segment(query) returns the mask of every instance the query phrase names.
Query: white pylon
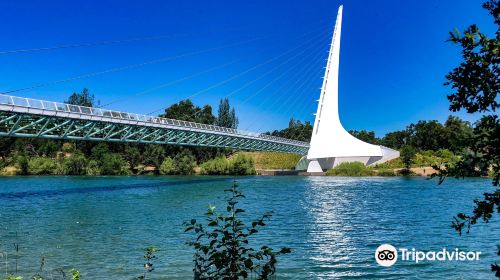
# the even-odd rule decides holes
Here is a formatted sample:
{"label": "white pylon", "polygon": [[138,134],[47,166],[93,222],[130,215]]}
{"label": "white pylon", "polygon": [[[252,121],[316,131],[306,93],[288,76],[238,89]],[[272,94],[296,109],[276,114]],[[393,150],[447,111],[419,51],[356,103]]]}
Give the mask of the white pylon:
{"label": "white pylon", "polygon": [[339,6],[338,12],[328,59],[322,86],[311,139],[310,146],[307,157],[308,163],[307,172],[321,172],[331,168],[343,162],[349,162],[358,161],[368,165],[385,162],[385,161],[399,157],[399,152],[385,147],[371,144],[361,141],[350,134],[345,130],[340,121],[338,109],[338,87],[340,44],[343,6]]}

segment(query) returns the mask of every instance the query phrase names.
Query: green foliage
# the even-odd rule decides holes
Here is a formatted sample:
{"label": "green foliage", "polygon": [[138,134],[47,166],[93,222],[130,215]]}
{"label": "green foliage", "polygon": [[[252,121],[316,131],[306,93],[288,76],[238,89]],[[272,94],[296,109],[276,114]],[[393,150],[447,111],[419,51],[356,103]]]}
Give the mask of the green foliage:
{"label": "green foliage", "polygon": [[41,155],[48,157],[54,157],[59,150],[60,146],[56,141],[43,139],[38,139],[39,141],[37,151],[38,149],[38,154]]}
{"label": "green foliage", "polygon": [[373,167],[376,169],[393,169],[402,168],[404,167],[400,157],[380,164],[377,164]]}
{"label": "green foliage", "polygon": [[27,157],[24,155],[19,155],[16,159],[16,166],[18,169],[18,174],[23,175],[27,175],[29,172],[29,163]]}
{"label": "green foliage", "polygon": [[438,150],[444,148],[448,146],[447,132],[444,126],[434,119],[430,121],[419,121],[415,124],[410,124],[407,129],[409,135],[408,140],[406,144],[410,145],[415,148],[419,150]]}
{"label": "green foliage", "polygon": [[80,273],[79,271],[75,269],[71,269],[70,271],[71,275],[72,278],[70,279],[75,280],[80,280]]}
{"label": "green foliage", "polygon": [[9,275],[7,276],[6,276],[5,280],[22,280],[23,278],[21,276]]}
{"label": "green foliage", "polygon": [[458,161],[460,158],[450,151],[445,149],[441,150],[435,151],[428,150],[430,151],[425,151],[418,153],[414,156],[413,163],[417,166],[438,166],[451,165]]}
{"label": "green foliage", "polygon": [[121,155],[114,153],[110,153],[108,154],[104,154],[101,160],[100,161],[100,174],[103,175],[126,175],[130,174],[128,163],[123,159]]}
{"label": "green foliage", "polygon": [[56,161],[50,158],[42,157],[35,157],[29,159],[28,164],[29,174],[36,175],[45,175],[54,174],[54,173],[56,169]]}
{"label": "green foliage", "polygon": [[145,164],[149,164],[153,165],[156,169],[156,173],[159,173],[159,169],[165,157],[165,151],[162,145],[146,145],[145,148],[143,156],[143,161]]}
{"label": "green foliage", "polygon": [[86,170],[86,174],[92,176],[96,176],[101,175],[100,166],[99,168],[99,163],[95,160],[89,160],[87,164]]}
{"label": "green foliage", "polygon": [[311,138],[313,128],[309,121],[303,123],[299,120],[296,120],[292,117],[289,122],[288,128],[280,130],[276,130],[268,134],[274,136],[297,140],[300,141],[309,142]]}
{"label": "green foliage", "polygon": [[218,115],[214,123],[218,126],[237,129],[238,125],[238,119],[236,116],[235,109],[230,107],[228,98],[224,98],[220,100],[220,101],[218,109]]}
{"label": "green foliage", "polygon": [[228,160],[224,157],[219,157],[215,159],[208,161],[200,165],[200,173],[204,175],[252,175],[256,174],[254,161],[252,157],[243,154],[237,153],[232,159]]}
{"label": "green foliage", "polygon": [[355,137],[365,142],[377,145],[379,145],[381,140],[376,137],[374,131],[368,131],[364,130],[358,131],[354,130],[350,130],[349,133]]}
{"label": "green foliage", "polygon": [[[444,85],[449,85],[454,91],[447,96],[450,103],[450,110],[457,111],[464,109],[469,113],[493,113],[489,115],[483,115],[475,126],[470,140],[468,144],[468,149],[464,151],[459,161],[452,165],[448,165],[443,168],[435,167],[440,170],[440,183],[448,176],[460,177],[467,175],[487,175],[490,171],[493,176],[493,186],[499,186],[500,176],[500,121],[496,111],[500,106],[497,101],[500,87],[500,0],[489,0],[482,5],[493,17],[497,28],[494,37],[489,38],[486,34],[482,33],[475,24],[471,25],[461,34],[458,30],[450,33],[449,41],[461,47],[462,62],[446,76],[447,81]],[[455,218],[455,222],[451,225],[461,234],[465,226],[468,233],[471,226],[481,219],[486,223],[493,217],[493,213],[500,213],[500,188],[493,192],[484,194],[484,200],[475,200],[475,205],[472,216],[460,212]],[[497,263],[490,265],[496,276],[500,278],[500,266]],[[500,245],[497,252],[500,256]]]}
{"label": "green foliage", "polygon": [[91,158],[97,161],[101,161],[105,155],[109,154],[110,152],[108,144],[104,142],[99,142],[98,144],[91,149]]}
{"label": "green foliage", "polygon": [[383,176],[385,177],[396,176],[396,172],[395,174],[394,170],[390,169],[377,169],[375,175],[378,176]]}
{"label": "green foliage", "polygon": [[230,161],[229,166],[229,174],[234,175],[252,175],[256,174],[254,161],[252,160],[254,159],[243,154],[238,154]]}
{"label": "green foliage", "polygon": [[206,162],[200,165],[200,173],[203,175],[228,175],[229,173],[230,164],[228,160],[224,157],[219,157],[214,159],[213,159]]}
{"label": "green foliage", "polygon": [[380,141],[381,145],[398,150],[405,144],[409,137],[409,133],[406,129],[401,131],[396,131],[387,133]]}
{"label": "green foliage", "polygon": [[139,150],[134,144],[134,146],[130,145],[127,145],[124,150],[124,156],[130,164],[131,167],[133,168],[137,166],[141,163],[141,154]]}
{"label": "green foliage", "polygon": [[376,175],[374,171],[366,167],[363,163],[357,162],[343,162],[338,165],[332,169],[328,170],[326,173],[327,176],[371,176]]}
{"label": "green foliage", "polygon": [[413,146],[407,145],[405,145],[401,148],[400,153],[401,161],[402,161],[404,168],[408,170],[410,169],[413,162],[414,162],[414,158],[416,154],[416,150]]}
{"label": "green foliage", "polygon": [[162,163],[160,167],[160,174],[165,175],[173,175],[176,173],[175,164],[173,159],[169,157],[166,157]]}
{"label": "green foliage", "polygon": [[174,157],[175,174],[182,175],[190,175],[194,174],[194,168],[196,165],[196,161],[190,150],[184,149]]}
{"label": "green foliage", "polygon": [[94,95],[89,92],[87,88],[84,88],[81,93],[77,93],[75,92],[65,101],[63,102],[70,104],[84,106],[89,107],[93,107],[95,102],[95,98]]}
{"label": "green foliage", "polygon": [[76,152],[64,159],[63,163],[64,173],[67,175],[86,175],[87,173],[87,160],[84,155],[78,152]]}
{"label": "green foliage", "polygon": [[215,117],[212,113],[212,109],[210,105],[206,105],[202,108],[194,105],[190,99],[186,99],[188,100],[183,100],[178,103],[174,104],[169,107],[165,109],[165,113],[160,115],[160,117],[170,118],[172,119],[188,121],[201,123],[208,124],[214,124],[215,120]]}
{"label": "green foliage", "polygon": [[147,275],[153,271],[154,270],[154,266],[153,261],[157,258],[155,254],[160,251],[160,249],[156,247],[152,246],[144,249],[144,259],[146,260],[143,266],[145,270],[143,275],[137,278],[138,280],[142,280],[146,279]]}
{"label": "green foliage", "polygon": [[454,152],[460,152],[467,148],[473,133],[473,129],[471,124],[469,122],[461,120],[459,117],[449,116],[444,125],[446,129],[447,135],[446,133],[447,140],[449,144],[449,149]]}
{"label": "green foliage", "polygon": [[248,278],[251,272],[259,273],[258,279],[268,279],[275,274],[277,259],[279,255],[290,253],[290,249],[285,247],[278,251],[275,251],[267,246],[262,246],[259,250],[248,246],[253,235],[257,234],[271,217],[272,213],[266,213],[259,218],[252,221],[251,226],[246,226],[244,222],[239,218],[240,213],[245,213],[244,209],[238,208],[239,200],[245,197],[238,190],[235,182],[230,190],[226,190],[229,194],[226,200],[227,205],[224,212],[217,213],[214,206],[209,206],[205,215],[206,225],[198,222],[194,219],[184,223],[186,232],[194,232],[196,236],[196,240],[187,243],[195,249],[194,260],[195,265],[193,270],[195,279],[239,279]]}
{"label": "green foliage", "polygon": [[71,153],[75,152],[76,148],[75,149],[75,145],[74,143],[66,142],[67,143],[63,143],[62,148],[62,152],[67,153]]}
{"label": "green foliage", "polygon": [[294,169],[301,157],[301,155],[287,153],[273,152],[238,152],[244,155],[251,157],[254,160],[256,169]]}

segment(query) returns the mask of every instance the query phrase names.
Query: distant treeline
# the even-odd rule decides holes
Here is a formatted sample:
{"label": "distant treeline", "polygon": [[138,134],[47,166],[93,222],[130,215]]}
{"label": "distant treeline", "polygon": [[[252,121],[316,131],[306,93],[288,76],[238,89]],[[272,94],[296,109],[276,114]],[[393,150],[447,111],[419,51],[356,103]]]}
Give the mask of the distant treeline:
{"label": "distant treeline", "polygon": [[[348,131],[354,136],[359,139],[369,143],[386,146],[395,149],[399,150],[406,146],[410,146],[414,148],[418,151],[436,151],[446,149],[455,152],[459,152],[468,146],[468,139],[470,139],[473,133],[473,127],[470,123],[452,115],[442,124],[435,120],[426,121],[422,120],[407,126],[406,129],[390,132],[381,138],[377,137],[373,131],[362,130],[358,131],[354,130]],[[267,133],[271,135],[309,142],[312,134],[313,127],[309,121],[304,122],[298,121],[292,118],[289,122],[289,126],[284,129]]]}

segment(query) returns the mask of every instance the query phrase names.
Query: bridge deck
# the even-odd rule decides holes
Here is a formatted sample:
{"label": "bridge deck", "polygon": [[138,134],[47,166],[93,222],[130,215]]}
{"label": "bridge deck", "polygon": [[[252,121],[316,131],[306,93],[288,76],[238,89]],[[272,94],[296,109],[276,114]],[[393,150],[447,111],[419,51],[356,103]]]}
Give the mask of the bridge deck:
{"label": "bridge deck", "polygon": [[56,102],[19,97],[0,94],[0,136],[64,139],[124,142],[131,142],[216,147],[221,147],[248,150],[289,152],[305,155],[309,148],[309,143],[235,129],[158,117],[110,110],[100,108],[80,106]]}

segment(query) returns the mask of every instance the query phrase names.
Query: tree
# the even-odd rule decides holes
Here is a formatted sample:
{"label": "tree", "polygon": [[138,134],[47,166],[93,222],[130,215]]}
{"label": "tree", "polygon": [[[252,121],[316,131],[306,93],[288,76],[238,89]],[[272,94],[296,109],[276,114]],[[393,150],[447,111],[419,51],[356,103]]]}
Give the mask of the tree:
{"label": "tree", "polygon": [[446,132],[444,126],[434,119],[430,121],[419,121],[415,124],[411,124],[407,127],[408,137],[408,143],[419,150],[431,150],[436,151],[440,149],[444,149],[448,147],[448,144],[446,136]]}
{"label": "tree", "polygon": [[[452,166],[448,166],[440,170],[440,183],[448,176],[460,177],[466,174],[475,173],[484,174],[490,172],[493,178],[493,186],[498,187],[500,176],[500,121],[495,112],[499,107],[497,100],[500,84],[500,0],[489,0],[482,5],[493,16],[497,29],[494,37],[489,38],[486,34],[482,33],[475,24],[471,25],[462,33],[457,30],[450,32],[449,41],[461,47],[463,62],[446,75],[447,81],[445,85],[450,86],[453,92],[447,96],[450,103],[450,110],[455,112],[464,109],[469,113],[479,113],[484,114],[474,128],[472,138],[469,142],[470,147],[465,151],[460,161]],[[475,206],[472,215],[460,213],[456,216],[452,225],[461,235],[465,227],[468,233],[470,229],[479,219],[487,222],[492,218],[494,213],[500,213],[500,187],[494,191],[484,194],[484,200],[475,200]],[[500,266],[495,263],[491,267],[497,277],[500,277]],[[497,254],[500,255],[500,246],[497,245]]]}
{"label": "tree", "polygon": [[182,175],[190,175],[194,174],[194,168],[196,164],[196,161],[193,155],[190,150],[186,149],[181,149],[183,150],[174,157],[175,174]]}
{"label": "tree", "polygon": [[105,175],[125,175],[129,174],[129,167],[127,162],[123,159],[121,155],[114,153],[106,153],[108,154],[104,154],[102,158],[99,162],[100,172],[100,174]]}
{"label": "tree", "polygon": [[216,119],[215,120],[215,125],[223,127],[232,128],[236,129],[238,126],[238,119],[236,116],[235,109],[230,107],[228,98],[224,98],[220,100],[220,101],[218,109],[218,115]]}
{"label": "tree", "polygon": [[124,156],[130,164],[131,168],[133,168],[139,165],[141,161],[141,154],[137,146],[135,145],[127,145],[124,150]]}
{"label": "tree", "polygon": [[105,155],[109,154],[110,152],[108,144],[104,142],[99,142],[98,144],[91,149],[91,159],[93,159],[97,161],[102,161]]}
{"label": "tree", "polygon": [[21,155],[17,157],[16,162],[16,167],[19,169],[18,174],[23,175],[28,175],[29,169],[29,163],[27,158],[25,155]]}
{"label": "tree", "polygon": [[416,151],[414,147],[409,145],[404,145],[401,149],[400,153],[401,159],[406,170],[409,170],[414,160],[415,154],[416,156]]}
{"label": "tree", "polygon": [[89,107],[93,107],[95,104],[95,96],[89,92],[87,88],[84,88],[81,93],[79,93],[73,92],[67,100],[63,102],[74,105],[84,106]]}
{"label": "tree", "polygon": [[169,157],[166,157],[162,163],[160,167],[160,174],[163,175],[174,175],[175,173],[175,164],[173,159]]}
{"label": "tree", "polygon": [[375,132],[373,131],[368,131],[364,130],[358,131],[354,130],[350,130],[349,133],[355,137],[363,141],[368,143],[377,145],[380,144],[380,139],[375,136]]}
{"label": "tree", "polygon": [[308,120],[303,123],[299,120],[296,120],[292,117],[290,120],[287,128],[280,130],[276,130],[272,132],[266,133],[274,136],[306,142],[310,142],[311,137],[313,129],[313,127]]}
{"label": "tree", "polygon": [[210,105],[206,105],[202,108],[194,105],[191,100],[187,99],[172,105],[165,109],[165,113],[159,116],[162,117],[193,122],[201,123],[206,124],[214,124],[215,120],[215,117],[212,113],[212,109]]}
{"label": "tree", "polygon": [[473,129],[470,123],[462,120],[460,118],[450,115],[446,121],[444,125],[446,132],[446,136],[448,140],[449,145],[449,149],[454,152],[462,152],[469,145],[468,141],[472,137]]}
{"label": "tree", "polygon": [[150,144],[145,146],[145,148],[143,156],[143,160],[145,164],[150,164],[154,166],[155,168],[155,173],[159,174],[159,169],[165,157],[165,151],[162,145]]}
{"label": "tree", "polygon": [[252,157],[247,156],[243,154],[238,154],[230,161],[229,172],[230,174],[235,175],[252,175],[256,174],[255,165]]}
{"label": "tree", "polygon": [[381,140],[381,144],[390,148],[397,149],[399,149],[408,142],[409,134],[407,130],[402,130],[400,131],[396,131],[387,133]]}
{"label": "tree", "polygon": [[86,159],[84,155],[78,152],[75,152],[70,156],[64,159],[64,171],[66,175],[86,175],[87,160]]}

